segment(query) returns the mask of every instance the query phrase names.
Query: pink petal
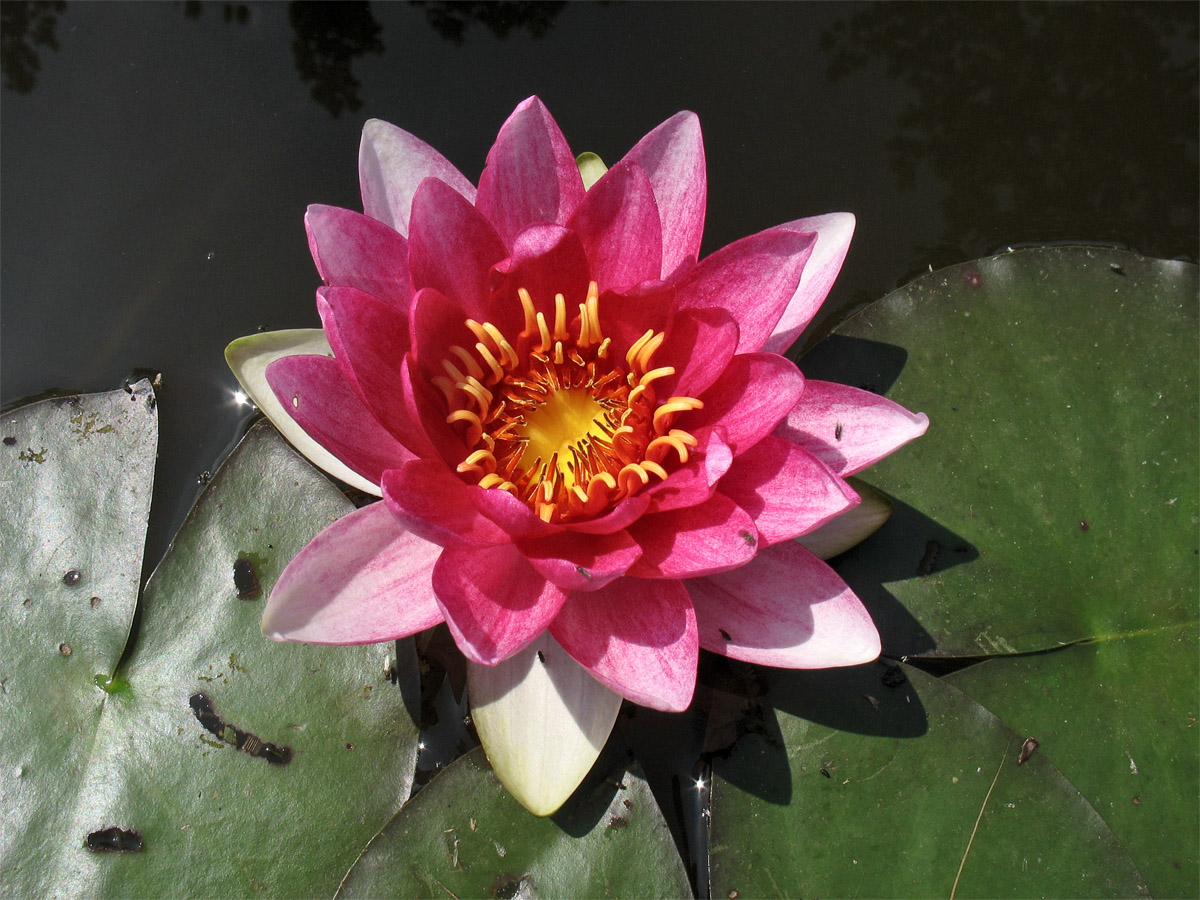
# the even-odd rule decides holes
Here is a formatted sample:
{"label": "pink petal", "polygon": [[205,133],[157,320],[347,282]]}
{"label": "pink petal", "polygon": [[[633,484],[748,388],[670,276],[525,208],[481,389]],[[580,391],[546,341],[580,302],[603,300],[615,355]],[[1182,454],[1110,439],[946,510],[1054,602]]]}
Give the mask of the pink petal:
{"label": "pink petal", "polygon": [[344,375],[377,420],[397,439],[416,452],[425,443],[423,430],[404,401],[405,395],[402,363],[409,344],[409,326],[405,316],[383,301],[353,288],[333,286],[319,289],[317,304],[325,332]]}
{"label": "pink petal", "polygon": [[769,435],[735,459],[729,473],[720,481],[719,490],[753,517],[761,545],[769,545],[806,534],[858,504],[860,498],[848,485],[808,451],[776,436]]}
{"label": "pink petal", "polygon": [[857,665],[876,659],[880,651],[879,635],[868,613],[853,592],[831,568],[795,542],[787,541],[763,549],[753,561],[738,569],[685,583],[697,611],[701,647],[741,660],[773,667],[809,669]]}
{"label": "pink petal", "polygon": [[414,533],[431,542],[447,547],[492,545],[510,542],[509,536],[477,511],[471,500],[470,489],[439,460],[414,460],[385,473],[382,483],[384,501],[398,521]]}
{"label": "pink petal", "polygon": [[656,394],[663,399],[675,395],[698,397],[722,376],[730,362],[739,343],[739,328],[732,315],[722,308],[681,310],[673,319],[662,348],[652,359],[653,366],[671,365],[676,369],[676,374],[655,383]]}
{"label": "pink petal", "polygon": [[481,488],[471,492],[472,501],[479,512],[486,517],[513,539],[533,539],[561,534],[564,530],[564,526],[545,522],[533,512],[526,503],[506,491],[495,488],[485,489]]}
{"label": "pink petal", "polygon": [[700,505],[645,516],[628,529],[642,547],[643,555],[629,570],[630,575],[641,578],[689,578],[721,571],[743,565],[753,557],[757,548],[758,540],[752,517],[729,499],[718,493]]}
{"label": "pink petal", "polygon": [[641,548],[624,530],[608,534],[598,535],[562,534],[521,543],[519,548],[533,567],[546,578],[565,590],[591,592],[600,589],[625,573],[641,554]]}
{"label": "pink petal", "polygon": [[565,224],[584,196],[582,180],[569,146],[551,115],[538,98],[532,97],[520,103],[502,127],[488,155],[485,168],[480,178],[477,206],[493,225],[503,240],[510,244],[520,230],[533,223],[550,223]]}
{"label": "pink petal", "polygon": [[728,442],[735,453],[742,453],[770,433],[800,400],[804,389],[804,378],[793,362],[772,354],[754,353],[735,356],[717,382],[701,396],[705,407],[693,414],[693,420],[700,425],[719,425],[725,429]]}
{"label": "pink petal", "polygon": [[435,179],[426,179],[418,188],[413,199],[409,239],[409,264],[415,289],[433,288],[458,305],[466,316],[481,321],[486,318],[489,293],[489,273],[492,266],[508,255],[505,246],[490,224],[474,206],[448,185]]}
{"label": "pink petal", "polygon": [[485,665],[493,665],[521,650],[542,632],[558,612],[565,598],[565,592],[540,576],[511,544],[492,547],[445,549],[434,568],[433,586],[451,632],[459,647],[469,660]]}
{"label": "pink petal", "polygon": [[923,413],[912,413],[893,401],[868,391],[836,383],[811,380],[806,383],[802,398],[776,430],[778,436],[803,446],[842,477],[861,471],[925,432],[928,426],[928,417]]}
{"label": "pink petal", "polygon": [[338,363],[332,358],[316,355],[300,355],[281,358],[271,363],[266,370],[267,379],[282,406],[310,437],[348,466],[374,484],[380,484],[383,472],[414,458],[413,454],[377,421],[345,379]]}
{"label": "pink petal", "polygon": [[686,590],[679,581],[651,581],[626,577],[596,592],[571,594],[550,626],[550,632],[566,651],[601,683],[639,705],[670,712],[680,712],[690,705],[696,680],[698,649],[696,616]]}
{"label": "pink petal", "polygon": [[513,240],[511,257],[495,267],[493,301],[488,317],[511,341],[524,327],[524,316],[517,292],[520,287],[528,291],[536,310],[544,313],[548,322],[553,323],[555,311],[555,294],[564,294],[569,319],[585,299],[590,278],[587,257],[578,233],[557,225],[533,225],[522,230]]}
{"label": "pink petal", "polygon": [[644,171],[634,163],[620,163],[608,171],[588,192],[567,224],[579,234],[590,264],[591,276],[603,290],[623,291],[647,280],[660,278],[662,229],[652,187]]}
{"label": "pink petal", "polygon": [[287,565],[271,592],[263,615],[262,632],[274,640],[339,645],[374,643],[406,637],[442,622],[442,614],[432,590],[431,575],[441,549],[404,530],[382,503],[374,503],[346,515],[323,530]]}
{"label": "pink petal", "polygon": [[662,277],[666,278],[698,259],[704,223],[706,196],[706,174],[704,150],[699,120],[695,113],[684,111],[671,117],[641,139],[624,159],[638,164],[645,170],[653,187],[662,223]]}
{"label": "pink petal", "polygon": [[644,492],[652,496],[651,512],[660,512],[699,505],[714,495],[718,482],[729,469],[733,461],[733,453],[724,439],[724,429],[706,429],[701,446],[691,452],[688,464],[670,473],[665,480],[649,488]]}
{"label": "pink petal", "polygon": [[469,201],[474,202],[476,194],[474,186],[443,156],[422,140],[395,126],[373,118],[364,125],[359,155],[359,174],[365,214],[391,227],[402,235],[407,235],[413,196],[423,179],[433,177],[445,182]]}
{"label": "pink petal", "polygon": [[740,328],[739,353],[756,352],[765,344],[794,294],[815,241],[815,236],[781,229],[772,229],[739,240],[717,251],[686,272],[677,286],[677,306],[682,309],[693,308],[722,307],[732,313]]}
{"label": "pink petal", "polygon": [[794,221],[778,227],[796,232],[817,234],[817,240],[797,288],[786,310],[762,349],[783,355],[811,320],[826,298],[841,268],[852,238],[855,226],[855,217],[849,213],[834,213]]}
{"label": "pink petal", "polygon": [[577,533],[603,535],[623,530],[642,516],[650,506],[651,500],[647,492],[643,491],[618,502],[609,512],[600,517],[566,524],[566,530]]}
{"label": "pink petal", "polygon": [[353,287],[379,298],[406,315],[411,296],[408,266],[408,245],[403,237],[386,225],[363,214],[331,206],[310,205],[305,216],[305,225],[311,252],[319,274],[326,283]]}

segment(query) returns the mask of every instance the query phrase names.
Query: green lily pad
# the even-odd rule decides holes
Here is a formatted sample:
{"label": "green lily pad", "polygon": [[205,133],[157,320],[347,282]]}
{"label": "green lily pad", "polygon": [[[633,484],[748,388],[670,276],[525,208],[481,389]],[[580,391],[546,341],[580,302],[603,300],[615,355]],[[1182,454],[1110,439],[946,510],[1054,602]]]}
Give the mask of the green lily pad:
{"label": "green lily pad", "polygon": [[984,705],[1023,735],[1034,736],[1040,743],[1038,753],[1053,761],[1098,811],[1133,856],[1154,896],[1186,898],[1200,896],[1200,773],[1197,761],[1197,742],[1200,738],[1196,692],[1200,679],[1200,649],[1195,625],[1183,625],[1125,638],[1071,646],[1060,651],[1012,660],[992,660],[948,676],[947,681]]}
{"label": "green lily pad", "polygon": [[[726,758],[715,759],[712,804],[711,896],[716,897],[934,897],[1129,897],[1146,895],[1146,888],[1131,858],[1090,805],[1042,753],[1017,763],[1024,738],[956,689],[914,668],[873,665],[837,672],[770,672],[765,699]],[[831,716],[839,727],[816,723]]]}
{"label": "green lily pad", "polygon": [[842,558],[838,569],[868,605],[882,632],[885,652],[900,655],[979,656],[1040,650],[1083,639],[1197,622],[1200,576],[1198,498],[1197,269],[1194,265],[1149,259],[1118,250],[1067,247],[1023,250],[944,269],[899,289],[842,325],[800,363],[807,375],[867,386],[931,417],[928,434],[865,473],[867,480],[895,499],[894,517],[876,535]]}
{"label": "green lily pad", "polygon": [[477,748],[442,771],[370,842],[343,882],[337,897],[380,897],[433,898],[456,897],[691,897],[691,888],[668,828],[644,779],[605,752],[593,773],[561,811],[548,818],[535,818],[505,791],[489,767],[482,748]]}
{"label": "green lily pad", "polygon": [[[202,495],[144,590],[140,629],[122,670],[110,678],[117,651],[111,639],[103,656],[91,651],[93,633],[69,607],[73,595],[34,594],[40,569],[26,574],[30,586],[10,588],[5,597],[34,596],[34,606],[54,603],[60,618],[22,623],[29,610],[11,599],[4,609],[6,685],[0,759],[10,798],[0,866],[0,889],[18,896],[155,896],[176,891],[196,896],[310,896],[331,894],[360,847],[408,798],[418,739],[404,699],[415,697],[416,656],[405,641],[385,674],[392,645],[342,649],[273,644],[261,635],[258,622],[264,597],[286,563],[318,530],[353,508],[340,492],[292,451],[269,425],[261,424],[250,431]],[[104,509],[114,487],[104,478],[72,465],[50,496],[73,499],[43,501],[45,522],[72,510]],[[80,531],[83,550],[98,570],[140,548],[145,516],[123,529]],[[152,466],[153,443],[118,451]],[[73,651],[67,658],[55,649],[69,628]],[[128,847],[130,852],[88,850],[89,834],[94,845]],[[21,650],[21,643],[52,646],[52,653]],[[4,420],[21,422],[31,411],[21,410]],[[148,473],[135,486],[148,497]],[[47,461],[60,445],[47,442]],[[261,590],[254,594],[248,564]]]}

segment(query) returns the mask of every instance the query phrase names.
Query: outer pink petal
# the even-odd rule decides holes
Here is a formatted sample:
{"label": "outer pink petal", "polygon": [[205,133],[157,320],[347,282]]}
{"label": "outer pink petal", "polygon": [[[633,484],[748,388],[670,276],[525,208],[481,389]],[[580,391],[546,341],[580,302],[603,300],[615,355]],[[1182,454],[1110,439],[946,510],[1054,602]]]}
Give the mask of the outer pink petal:
{"label": "outer pink petal", "polygon": [[923,413],[912,413],[893,401],[868,391],[836,383],[810,380],[800,400],[777,430],[779,436],[803,446],[840,476],[848,476],[864,469],[925,432],[928,426],[928,417]]}
{"label": "outer pink petal", "polygon": [[305,216],[305,225],[311,252],[319,274],[326,283],[351,286],[381,299],[406,315],[411,296],[408,266],[408,244],[403,237],[386,225],[366,215],[332,206],[310,205]]}
{"label": "outer pink petal", "polygon": [[345,379],[338,363],[330,357],[302,355],[281,358],[270,364],[266,371],[267,378],[279,401],[305,432],[341,461],[374,484],[380,484],[384,472],[414,458],[413,454],[377,421]]}
{"label": "outer pink petal", "polygon": [[562,647],[604,685],[637,704],[669,712],[679,712],[689,707],[695,687],[698,658],[697,619],[686,590],[679,581],[651,581],[627,578],[588,594],[572,593],[549,628]]}
{"label": "outer pink petal", "polygon": [[565,590],[591,592],[600,589],[625,573],[641,555],[642,549],[624,530],[609,534],[587,535],[568,533],[521,543],[519,548],[534,568],[545,577]]}
{"label": "outer pink petal", "polygon": [[689,578],[721,571],[743,565],[753,557],[757,549],[758,539],[752,518],[732,501],[718,493],[705,502],[696,506],[645,516],[628,530],[643,548],[643,556],[629,570],[630,575],[641,578]]}
{"label": "outer pink petal", "polygon": [[662,277],[667,278],[698,259],[704,223],[706,196],[706,175],[704,150],[699,120],[695,113],[685,111],[676,114],[642,138],[624,159],[638,164],[646,171],[654,191],[662,222]]}
{"label": "outer pink petal", "polygon": [[409,344],[409,329],[406,317],[387,303],[353,288],[335,286],[319,288],[317,303],[325,333],[344,375],[379,422],[402,443],[416,451],[424,444],[424,432],[406,404],[402,363]]}
{"label": "outer pink petal", "polygon": [[517,107],[502,127],[488,155],[485,168],[480,179],[477,207],[492,223],[503,240],[510,244],[520,230],[533,223],[550,223],[565,224],[584,196],[583,183],[571,151],[557,124],[539,98],[531,97]]}
{"label": "outer pink petal", "polygon": [[718,381],[702,395],[705,407],[691,415],[699,425],[720,425],[725,429],[728,442],[735,453],[742,453],[770,433],[800,400],[806,383],[794,363],[773,354],[755,353],[735,356]]}
{"label": "outer pink petal", "polygon": [[772,229],[739,240],[713,253],[683,275],[677,286],[677,308],[721,307],[732,313],[740,329],[739,353],[758,351],[766,342],[795,292],[816,236],[778,229]]}
{"label": "outer pink petal", "polygon": [[470,488],[449,471],[440,460],[415,460],[385,473],[381,486],[385,503],[400,523],[426,540],[446,547],[492,545],[511,542],[508,536],[493,523],[479,513],[471,501]]}
{"label": "outer pink petal", "polygon": [[434,568],[433,586],[452,634],[459,647],[470,661],[492,666],[521,650],[540,634],[559,611],[566,593],[536,573],[515,547],[507,544],[488,548],[445,549]]}
{"label": "outer pink petal", "polygon": [[802,219],[787,223],[779,228],[804,233],[817,233],[817,240],[795,293],[763,349],[772,352],[783,354],[809,323],[826,298],[843,264],[855,227],[855,217],[849,213],[832,213],[826,215]]}
{"label": "outer pink petal", "polygon": [[488,221],[461,195],[443,182],[427,178],[418,188],[413,199],[409,239],[409,262],[414,288],[434,288],[457,304],[466,315],[481,322],[486,316],[489,293],[489,274],[491,267],[508,255],[505,246]]}
{"label": "outer pink petal", "polygon": [[861,501],[857,494],[825,465],[803,448],[770,434],[748,451],[737,457],[728,473],[720,482],[719,489],[752,516],[762,545],[770,545],[808,533],[838,515],[856,506]]}
{"label": "outer pink petal", "polygon": [[644,171],[637,164],[625,162],[614,166],[589,190],[567,224],[579,234],[590,264],[591,276],[603,290],[624,291],[648,280],[660,278],[662,229],[652,187]]}
{"label": "outer pink petal", "polygon": [[857,665],[871,661],[880,654],[880,637],[869,615],[853,592],[830,567],[795,542],[785,542],[763,549],[753,561],[737,570],[685,582],[698,614],[700,646],[736,659],[773,667],[809,669]]}
{"label": "outer pink petal", "polygon": [[407,236],[412,198],[424,178],[435,177],[448,184],[468,200],[474,202],[476,194],[474,186],[443,156],[422,140],[395,126],[373,118],[364,125],[359,155],[360,184],[365,214],[384,223],[403,235]]}
{"label": "outer pink petal", "polygon": [[322,531],[287,565],[271,592],[263,617],[262,630],[271,639],[335,645],[360,644],[394,640],[418,632],[443,621],[432,587],[432,571],[441,549],[404,530],[382,503],[374,503],[346,515]]}

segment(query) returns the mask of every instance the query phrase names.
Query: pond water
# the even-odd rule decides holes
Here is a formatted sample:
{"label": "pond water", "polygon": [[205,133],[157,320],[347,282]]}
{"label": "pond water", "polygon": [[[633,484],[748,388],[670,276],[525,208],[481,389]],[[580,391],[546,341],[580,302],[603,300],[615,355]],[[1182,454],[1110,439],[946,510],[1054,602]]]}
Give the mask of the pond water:
{"label": "pond water", "polygon": [[705,251],[786,220],[841,209],[858,215],[857,237],[825,312],[827,318],[879,297],[919,273],[1022,242],[1112,242],[1156,257],[1198,257],[1198,11],[1195,4],[935,5],[546,3],[458,4],[3,3],[3,49],[0,385],[4,405],[51,388],[90,392],[114,388],[136,367],[162,372],[160,457],[146,561],[157,561],[211,471],[239,435],[250,413],[236,403],[221,351],[230,340],[261,328],[316,327],[316,274],[308,255],[301,216],[309,202],[359,208],[356,153],[363,119],[384,118],[424,138],[475,179],[498,127],[519,100],[535,92],[548,104],[575,151],[593,150],[612,163],[646,131],[681,108],[698,112],[706,138],[709,196]]}

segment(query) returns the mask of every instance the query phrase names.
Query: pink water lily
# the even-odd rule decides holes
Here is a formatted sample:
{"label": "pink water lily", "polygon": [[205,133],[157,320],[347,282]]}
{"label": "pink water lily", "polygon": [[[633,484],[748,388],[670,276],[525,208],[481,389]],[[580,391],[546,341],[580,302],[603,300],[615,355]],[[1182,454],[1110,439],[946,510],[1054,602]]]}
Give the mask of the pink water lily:
{"label": "pink water lily", "polygon": [[248,391],[299,449],[328,471],[382,498],[329,525],[288,565],[271,592],[262,627],[272,639],[353,645],[401,638],[445,621],[466,658],[478,667],[496,667],[550,641],[614,695],[660,710],[682,711],[693,697],[699,648],[770,666],[805,668],[853,665],[874,659],[881,648],[876,629],[858,599],[832,569],[796,541],[860,502],[845,479],[924,432],[927,418],[864,390],[806,379],[783,355],[822,303],[846,255],[855,220],[844,213],[801,219],[749,236],[699,260],[707,181],[699,123],[694,113],[679,113],[646,135],[624,158],[586,188],[575,158],[547,108],[533,97],[520,104],[500,130],[477,187],[428,145],[394,126],[371,120],[364,129],[359,164],[364,213],[313,205],[306,216],[310,247],[324,286],[316,292],[324,337],[303,331],[254,336],[230,346],[230,361]]}

